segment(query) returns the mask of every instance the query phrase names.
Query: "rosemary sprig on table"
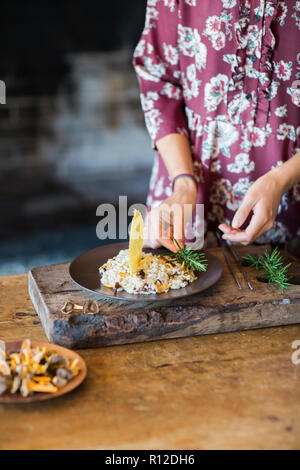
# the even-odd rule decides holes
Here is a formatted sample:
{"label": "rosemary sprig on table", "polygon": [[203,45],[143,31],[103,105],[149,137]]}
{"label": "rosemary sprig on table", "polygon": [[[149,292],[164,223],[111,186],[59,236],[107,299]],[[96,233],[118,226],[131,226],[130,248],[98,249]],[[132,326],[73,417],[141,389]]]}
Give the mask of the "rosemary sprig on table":
{"label": "rosemary sprig on table", "polygon": [[277,285],[280,287],[282,294],[284,289],[288,289],[292,284],[288,282],[289,278],[288,278],[286,273],[288,268],[290,267],[291,263],[284,266],[282,260],[278,247],[276,247],[271,254],[266,250],[264,254],[258,257],[256,257],[250,254],[243,256],[243,258],[250,266],[254,267],[258,270],[261,269],[264,271],[261,275],[262,278],[268,280],[269,283]]}
{"label": "rosemary sprig on table", "polygon": [[173,239],[179,250],[177,253],[171,253],[167,255],[169,259],[173,260],[172,259],[184,264],[195,271],[206,271],[207,267],[207,261],[204,254],[188,248],[181,248],[176,239]]}

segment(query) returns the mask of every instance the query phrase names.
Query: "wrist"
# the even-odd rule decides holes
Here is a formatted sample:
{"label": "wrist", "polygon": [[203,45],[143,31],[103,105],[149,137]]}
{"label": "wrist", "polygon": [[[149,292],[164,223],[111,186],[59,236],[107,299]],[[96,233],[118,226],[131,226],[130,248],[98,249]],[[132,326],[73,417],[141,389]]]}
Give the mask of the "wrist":
{"label": "wrist", "polygon": [[299,178],[300,170],[300,155],[296,155],[290,159],[283,164],[275,168],[271,171],[279,186],[282,190],[282,194],[290,190],[294,184],[296,184]]}
{"label": "wrist", "polygon": [[172,188],[173,192],[186,192],[193,193],[197,194],[198,184],[198,183],[194,175],[190,174],[180,174],[175,177],[172,182]]}

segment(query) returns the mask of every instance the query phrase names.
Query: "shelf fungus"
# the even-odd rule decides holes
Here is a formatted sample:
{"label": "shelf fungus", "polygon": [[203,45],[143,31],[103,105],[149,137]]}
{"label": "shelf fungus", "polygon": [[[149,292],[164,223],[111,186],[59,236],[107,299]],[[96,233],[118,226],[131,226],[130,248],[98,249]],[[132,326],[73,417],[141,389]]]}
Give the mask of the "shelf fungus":
{"label": "shelf fungus", "polygon": [[77,359],[72,361],[61,355],[49,350],[45,347],[32,347],[30,340],[26,339],[22,344],[20,351],[15,351],[2,354],[0,358],[0,395],[7,393],[16,394],[18,391],[24,398],[37,392],[52,393],[57,392],[59,388],[65,385],[76,376],[79,372]]}
{"label": "shelf fungus", "polygon": [[82,312],[85,314],[94,314],[99,313],[99,306],[96,301],[92,300],[90,300],[86,301],[83,305],[77,304],[71,300],[67,300],[61,309],[61,312],[65,314],[69,314],[75,312]]}

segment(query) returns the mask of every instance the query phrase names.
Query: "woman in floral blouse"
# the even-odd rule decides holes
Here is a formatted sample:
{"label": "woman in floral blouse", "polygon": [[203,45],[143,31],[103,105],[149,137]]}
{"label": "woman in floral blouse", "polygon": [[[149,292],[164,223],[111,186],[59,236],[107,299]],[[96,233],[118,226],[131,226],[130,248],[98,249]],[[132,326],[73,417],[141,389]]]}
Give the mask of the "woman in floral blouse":
{"label": "woman in floral blouse", "polygon": [[[148,0],[145,27],[134,54],[134,65],[140,85],[142,106],[154,149],[158,150],[154,162],[147,204],[149,211],[147,220],[150,231],[148,243],[153,247],[163,245],[175,251],[175,247],[170,238],[163,237],[164,227],[155,236],[150,224],[158,214],[162,222],[167,208],[173,204],[205,204],[205,231],[215,231],[218,225],[224,233],[222,238],[246,244],[253,242],[284,242],[300,232],[300,1],[262,0]],[[184,220],[175,214],[172,220],[172,229],[183,245],[184,235]],[[194,234],[198,232],[202,221],[194,217],[193,224]]]}

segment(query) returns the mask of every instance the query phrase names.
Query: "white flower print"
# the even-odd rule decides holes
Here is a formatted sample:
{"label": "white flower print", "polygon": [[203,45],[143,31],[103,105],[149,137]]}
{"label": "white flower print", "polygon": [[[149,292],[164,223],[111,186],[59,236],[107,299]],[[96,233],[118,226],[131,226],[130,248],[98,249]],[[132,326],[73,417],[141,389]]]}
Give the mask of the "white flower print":
{"label": "white flower print", "polygon": [[208,35],[214,34],[217,33],[221,30],[221,21],[219,17],[217,16],[211,16],[207,18],[206,23],[205,33]]}
{"label": "white flower print", "polygon": [[146,68],[150,73],[153,76],[160,78],[166,73],[166,64],[165,64],[162,62],[155,64],[153,64],[153,59],[149,57],[145,57],[144,59],[144,63]]}
{"label": "white flower print", "polygon": [[234,144],[238,140],[239,136],[238,130],[235,126],[228,122],[217,121],[217,126],[216,133],[215,137],[217,138],[217,144],[218,152],[221,151],[225,157],[230,157],[230,146]]}
{"label": "white flower print", "polygon": [[146,16],[145,25],[143,33],[145,35],[149,34],[149,33],[151,29],[152,28],[156,27],[156,23],[158,19],[158,10],[154,7],[148,6],[147,9]]}
{"label": "white flower print", "polygon": [[198,96],[199,94],[199,87],[202,81],[197,79],[196,76],[196,69],[195,64],[191,64],[187,67],[186,72],[187,72],[186,76],[186,78],[182,72],[182,77],[183,93],[186,99],[189,100]]}
{"label": "white flower print", "polygon": [[244,177],[246,178],[239,178],[239,180],[232,186],[232,190],[230,196],[226,201],[226,205],[230,210],[235,211],[237,210],[252,183],[249,179],[249,177]]}
{"label": "white flower print", "polygon": [[146,94],[142,94],[140,95],[141,99],[141,103],[143,111],[147,111],[153,109],[154,107],[154,101],[157,101],[159,98],[159,96],[157,92],[149,92],[145,95]]}
{"label": "white flower print", "polygon": [[159,172],[159,161],[158,154],[155,154],[154,162],[153,164],[150,181],[149,186],[150,190],[154,190],[154,189],[156,185]]}
{"label": "white flower print", "polygon": [[204,43],[201,41],[201,37],[197,29],[193,29],[188,27],[184,27],[179,23],[178,30],[179,37],[178,40],[178,46],[180,51],[185,55],[189,57],[195,57],[195,63],[198,70],[206,67],[207,49]]}
{"label": "white flower print", "polygon": [[234,54],[224,54],[223,56],[223,60],[229,64],[231,65],[231,72],[233,72],[236,68],[238,65],[238,59],[241,60],[241,59]]}
{"label": "white flower print", "polygon": [[247,109],[250,105],[250,101],[246,98],[246,94],[242,92],[241,94],[233,98],[229,104],[228,105],[228,114],[232,123],[239,123],[241,113]]}
{"label": "white flower print", "polygon": [[288,87],[287,87],[286,91],[292,98],[292,103],[299,107],[300,107],[300,88]]}
{"label": "white flower print", "polygon": [[275,115],[279,117],[283,117],[287,116],[287,105],[285,104],[281,106],[276,108],[275,111]]}
{"label": "white flower print", "polygon": [[[259,71],[254,68],[253,63],[248,57],[245,66],[245,70],[246,76],[248,76],[250,78],[254,78],[259,80],[261,84],[264,84],[267,80],[267,76],[265,72],[261,72]],[[276,83],[280,84],[277,82],[276,82]]]}
{"label": "white flower print", "polygon": [[137,45],[134,51],[134,57],[142,57],[144,53],[145,49],[145,43],[146,43],[145,39],[141,39]]}
{"label": "white flower print", "polygon": [[277,11],[278,11],[276,19],[282,27],[284,24],[288,9],[287,5],[286,5],[284,0],[278,2]]}
{"label": "white flower print", "polygon": [[171,12],[173,12],[175,8],[175,0],[164,0],[164,5],[170,8]]}
{"label": "white flower print", "polygon": [[285,193],[282,197],[281,201],[278,207],[278,214],[280,214],[282,212],[287,210],[288,208],[288,193]]}
{"label": "white flower print", "polygon": [[229,122],[224,122],[217,120],[203,126],[207,134],[207,139],[203,141],[202,146],[202,162],[204,166],[207,166],[206,161],[213,160],[220,151],[226,157],[231,157],[230,148],[239,138],[239,133],[237,129],[234,125]]}
{"label": "white flower print", "polygon": [[296,1],[296,5],[294,7],[295,11],[292,15],[293,18],[295,18],[296,24],[297,25],[299,30],[300,30],[300,1]]}
{"label": "white flower print", "polygon": [[227,15],[226,12],[223,12],[220,17],[215,15],[207,17],[205,28],[203,32],[203,35],[208,37],[212,44],[213,48],[217,51],[225,47],[226,38],[224,33],[221,30],[222,22],[225,22],[226,32],[231,38],[230,21],[233,15]]}
{"label": "white flower print", "polygon": [[218,51],[219,50],[225,47],[225,34],[221,31],[220,31],[217,33],[212,35],[211,38],[212,45],[214,49]]}
{"label": "white flower print", "polygon": [[294,141],[296,140],[296,132],[294,126],[284,123],[282,124],[281,124],[277,130],[277,139],[279,140],[283,140],[287,138]]}
{"label": "white flower print", "polygon": [[270,100],[271,100],[277,95],[278,89],[280,83],[275,81],[274,80],[271,84],[270,91],[268,98]]}
{"label": "white flower print", "polygon": [[152,44],[148,42],[147,45],[147,52],[150,56],[151,55],[154,49],[153,45]]}
{"label": "white flower print", "polygon": [[196,0],[185,0],[185,4],[186,3],[191,6],[196,6]]}
{"label": "white flower print", "polygon": [[228,78],[225,74],[219,74],[214,77],[212,77],[210,81],[206,83],[205,88],[204,105],[209,112],[216,110],[218,106],[224,98],[226,94],[227,90]]}
{"label": "white flower print", "polygon": [[145,112],[145,121],[150,135],[153,141],[154,141],[156,137],[160,127],[160,125],[163,121],[163,119],[159,117],[161,116],[161,112],[157,109],[152,109],[150,110]]}
{"label": "white flower print", "polygon": [[153,75],[143,66],[139,65],[136,65],[135,69],[138,76],[142,79],[148,81],[159,82],[160,80],[160,78]]}
{"label": "white flower print", "polygon": [[141,93],[141,102],[145,117],[145,121],[150,135],[153,140],[155,139],[159,129],[160,125],[163,121],[160,117],[161,114],[159,110],[154,108],[154,101],[156,101],[160,98],[157,92],[148,92],[147,95]]}
{"label": "white flower print", "polygon": [[223,7],[227,9],[228,8],[233,8],[236,4],[237,0],[222,0],[223,6]]}
{"label": "white flower print", "polygon": [[181,52],[185,55],[189,57],[193,57],[194,55],[194,45],[193,32],[192,28],[188,27],[183,27],[180,23],[178,26],[178,45]]}
{"label": "white flower print", "polygon": [[260,37],[258,26],[254,25],[249,25],[248,27],[247,34],[247,38],[246,51],[247,55],[254,55],[258,58],[262,57],[261,56],[261,35]]}
{"label": "white flower print", "polygon": [[169,82],[167,82],[164,86],[161,92],[162,95],[166,95],[168,98],[173,99],[179,100],[182,96],[182,94],[181,89],[177,86],[176,86]]}
{"label": "white flower print", "polygon": [[278,61],[280,62],[274,62],[274,70],[278,78],[284,81],[289,80],[291,76],[292,68],[292,61],[286,62],[282,60]]}
{"label": "white flower print", "polygon": [[245,173],[249,173],[255,169],[255,165],[254,161],[250,161],[249,156],[247,153],[240,153],[235,156],[235,158],[234,163],[231,163],[227,165],[227,169],[229,172],[236,173],[238,174],[243,172],[244,171]]}
{"label": "white flower print", "polygon": [[161,176],[158,181],[155,187],[154,194],[155,197],[160,197],[164,192],[164,176]]}
{"label": "white flower print", "polygon": [[194,44],[195,62],[196,66],[199,71],[203,68],[203,70],[206,66],[207,53],[207,49],[204,43],[202,41],[201,43],[201,38],[199,33],[195,28],[194,33]]}
{"label": "white flower print", "polygon": [[252,141],[253,146],[257,147],[261,147],[265,145],[266,140],[266,136],[264,131],[261,129],[257,127],[253,127],[252,137],[251,141]]}
{"label": "white flower print", "polygon": [[193,110],[187,107],[186,106],[185,110],[187,118],[188,124],[189,129],[192,131],[196,131],[196,135],[197,137],[202,135],[203,133],[203,128],[201,116],[193,111]]}
{"label": "white flower print", "polygon": [[177,48],[173,47],[172,45],[168,45],[165,43],[163,43],[164,54],[165,56],[166,61],[170,63],[172,65],[178,65],[179,55]]}

